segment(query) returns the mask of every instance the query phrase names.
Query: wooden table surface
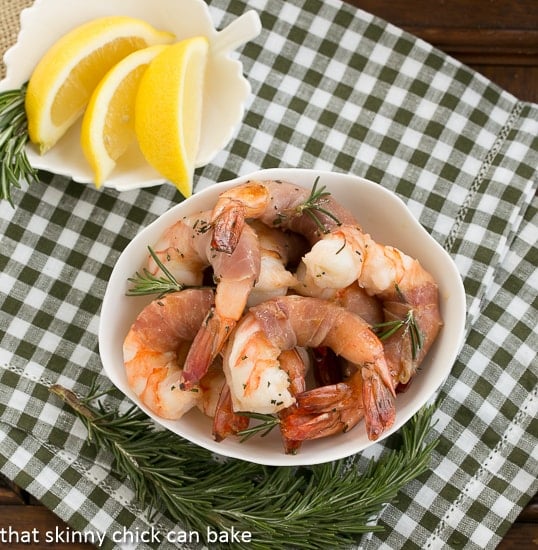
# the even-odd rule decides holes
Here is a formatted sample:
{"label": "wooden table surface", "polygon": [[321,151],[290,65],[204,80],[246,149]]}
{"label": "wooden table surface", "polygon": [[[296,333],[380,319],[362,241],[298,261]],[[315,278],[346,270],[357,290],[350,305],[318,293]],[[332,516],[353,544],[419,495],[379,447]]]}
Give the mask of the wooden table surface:
{"label": "wooden table surface", "polygon": [[534,0],[347,0],[347,2],[376,15],[421,38],[482,74],[521,100],[538,103],[538,2]]}
{"label": "wooden table surface", "polygon": [[[479,72],[520,99],[538,103],[538,0],[346,0],[351,4],[377,15],[425,40]],[[68,527],[52,513],[29,495],[0,476],[0,547],[5,548],[49,549],[74,550],[93,548],[89,545],[57,542],[50,544],[27,544],[12,546],[2,541],[2,529],[9,528],[20,533],[36,529],[41,533],[59,528],[60,532]],[[538,548],[538,500],[536,496],[523,511],[498,548],[500,550]]]}

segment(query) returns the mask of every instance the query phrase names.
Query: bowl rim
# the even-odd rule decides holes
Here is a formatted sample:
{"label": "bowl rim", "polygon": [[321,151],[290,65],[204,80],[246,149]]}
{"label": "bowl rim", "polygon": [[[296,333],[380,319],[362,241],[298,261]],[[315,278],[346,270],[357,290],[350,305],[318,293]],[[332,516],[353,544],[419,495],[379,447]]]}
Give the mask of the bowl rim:
{"label": "bowl rim", "polygon": [[[104,296],[99,325],[99,348],[105,373],[117,387],[160,425],[219,455],[272,466],[288,466],[311,465],[340,459],[365,450],[400,429],[421,408],[433,399],[446,380],[463,345],[466,320],[466,297],[461,277],[452,258],[413,216],[403,201],[392,192],[371,181],[354,175],[322,170],[291,168],[276,168],[257,171],[212,185],[196,193],[189,199],[171,208],[139,232],[126,247],[115,264]],[[377,440],[355,445],[339,445],[335,438],[347,436],[355,431],[326,438],[332,442],[331,446],[322,445],[322,451],[317,454],[311,448],[317,448],[320,440],[306,443],[296,455],[286,455],[280,446],[269,456],[259,452],[250,452],[248,445],[251,441],[240,444],[226,440],[220,443],[213,441],[211,437],[193,438],[191,433],[178,428],[178,424],[189,421],[188,414],[178,421],[163,421],[145,407],[111,368],[110,353],[112,344],[107,318],[118,306],[111,294],[117,291],[117,284],[126,288],[127,281],[117,281],[119,271],[124,270],[123,263],[137,253],[141,259],[141,244],[146,243],[143,253],[147,250],[147,245],[156,240],[164,227],[171,224],[178,214],[184,215],[209,206],[218,192],[248,180],[257,179],[280,179],[294,182],[305,181],[313,182],[319,175],[321,183],[332,187],[337,179],[343,187],[350,184],[361,186],[363,192],[373,192],[377,201],[382,200],[385,205],[389,203],[400,212],[417,241],[429,244],[429,260],[442,275],[443,287],[448,280],[451,288],[440,288],[446,295],[442,299],[443,317],[449,312],[450,316],[425,360],[429,367],[431,362],[438,361],[441,365],[433,364],[442,373],[438,380],[428,381],[426,389],[422,391],[423,381],[416,400],[400,396],[413,395],[413,386],[404,394],[399,394],[398,400],[406,399],[405,410],[397,405],[395,424]],[[131,274],[139,267],[132,262]],[[448,329],[451,341],[446,341]],[[421,372],[417,378],[428,375]],[[442,271],[437,265],[442,262]],[[361,424],[354,429],[361,430]],[[333,187],[330,193],[336,193]]]}

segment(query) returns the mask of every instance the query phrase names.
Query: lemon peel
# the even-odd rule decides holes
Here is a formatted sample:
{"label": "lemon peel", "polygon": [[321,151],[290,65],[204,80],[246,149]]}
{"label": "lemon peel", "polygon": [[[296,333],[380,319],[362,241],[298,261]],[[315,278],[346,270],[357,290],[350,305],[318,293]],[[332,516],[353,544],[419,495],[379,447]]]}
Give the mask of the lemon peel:
{"label": "lemon peel", "polygon": [[106,72],[123,58],[134,51],[153,45],[170,43],[176,38],[173,34],[156,29],[143,20],[126,16],[110,16],[92,20],[75,28],[57,40],[41,59],[35,68],[30,78],[26,95],[25,105],[28,122],[28,130],[31,141],[38,145],[42,154],[52,147],[82,114],[93,91]]}
{"label": "lemon peel", "polygon": [[99,83],[91,97],[82,119],[81,136],[81,144],[83,152],[94,173],[94,182],[97,188],[101,187],[116,165],[117,160],[121,157],[132,143],[136,141],[136,136],[134,127],[135,105],[136,96],[141,78],[152,60],[169,45],[156,45],[133,52],[112,67]]}
{"label": "lemon peel", "polygon": [[186,198],[192,194],[193,176],[201,132],[205,69],[208,55],[209,43],[206,37],[198,36],[183,40],[171,45],[155,57],[141,78],[135,106],[135,131],[141,151],[149,164],[174,185]]}

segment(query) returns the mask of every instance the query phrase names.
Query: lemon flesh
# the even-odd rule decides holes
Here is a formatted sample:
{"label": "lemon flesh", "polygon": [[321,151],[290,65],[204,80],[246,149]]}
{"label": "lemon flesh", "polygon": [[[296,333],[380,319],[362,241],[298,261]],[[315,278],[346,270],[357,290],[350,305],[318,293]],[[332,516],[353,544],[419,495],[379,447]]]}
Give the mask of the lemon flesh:
{"label": "lemon flesh", "polygon": [[136,139],[134,123],[135,100],[141,78],[151,61],[169,45],[158,45],[133,52],[119,62],[104,76],[95,89],[91,97],[83,117],[81,131],[81,144],[83,152],[93,171],[95,184],[99,189],[116,166],[116,162]]}
{"label": "lemon flesh", "polygon": [[165,178],[174,184],[186,198],[192,194],[194,166],[200,140],[204,89],[204,79],[209,47],[207,38],[200,36],[183,40],[168,47],[151,62],[141,79],[135,106],[135,131],[140,148],[148,163]]}
{"label": "lemon flesh", "polygon": [[31,75],[27,90],[25,104],[28,121],[28,129],[30,140],[38,145],[41,153],[50,149],[82,114],[94,89],[109,69],[132,52],[153,45],[170,43],[175,39],[173,34],[157,30],[143,20],[125,16],[111,16],[93,20],[77,27],[59,39],[43,56]]}

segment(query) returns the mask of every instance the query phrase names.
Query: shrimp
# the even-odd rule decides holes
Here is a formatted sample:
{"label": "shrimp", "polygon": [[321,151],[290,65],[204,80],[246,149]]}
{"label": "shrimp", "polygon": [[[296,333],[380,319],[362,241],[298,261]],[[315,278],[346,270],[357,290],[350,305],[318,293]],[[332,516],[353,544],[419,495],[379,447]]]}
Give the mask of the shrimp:
{"label": "shrimp", "polygon": [[199,401],[201,395],[196,387],[191,391],[181,391],[180,384],[183,364],[190,345],[214,301],[214,293],[209,289],[190,289],[179,292],[172,293],[151,302],[142,310],[132,325],[124,341],[123,348],[124,363],[128,384],[144,405],[160,417],[170,419],[179,419]]}
{"label": "shrimp", "polygon": [[281,368],[278,360],[281,350],[278,346],[274,345],[270,338],[266,336],[258,319],[251,313],[247,313],[236,327],[225,349],[224,356],[223,368],[231,393],[234,410],[272,414],[292,405],[296,401],[289,389],[289,379],[287,373]]}
{"label": "shrimp", "polygon": [[294,288],[300,293],[332,299],[356,312],[375,327],[387,327],[387,335],[391,332],[390,327],[401,327],[383,340],[386,360],[393,375],[395,386],[402,388],[408,384],[436,338],[442,323],[439,307],[439,293],[437,285],[430,274],[419,263],[396,248],[379,244],[355,226],[341,226],[322,238],[304,257],[296,273],[299,283]]}
{"label": "shrimp", "polygon": [[384,341],[385,354],[395,385],[408,383],[434,341],[442,324],[439,306],[438,287],[433,278],[417,261],[395,247],[379,244],[354,224],[343,224],[322,237],[301,260],[304,265],[302,278],[305,286],[313,285],[322,288],[343,289],[356,281],[370,296],[374,296],[383,304],[384,322],[401,328]]}
{"label": "shrimp", "polygon": [[251,181],[226,191],[220,195],[212,214],[213,229],[213,245],[220,250],[232,251],[240,235],[246,218],[257,218],[266,224],[297,232],[306,237],[312,248],[304,257],[296,273],[299,283],[293,290],[302,294],[333,300],[335,289],[347,288],[356,281],[369,295],[377,297],[384,307],[385,323],[402,323],[401,329],[385,341],[387,357],[396,385],[407,384],[434,341],[442,324],[439,308],[438,289],[434,280],[419,263],[394,247],[378,244],[362,230],[354,216],[328,194],[315,191],[315,185],[311,192],[290,183],[274,181]]}
{"label": "shrimp", "polygon": [[[288,376],[290,393],[297,398],[297,396],[305,391],[306,387],[305,377],[308,363],[308,357],[306,354],[306,350],[298,348],[282,351],[279,357],[280,366]],[[289,432],[285,432],[281,427],[281,433],[285,454],[297,454],[303,440],[290,436]],[[287,418],[293,415],[297,408],[297,402],[277,413],[280,421],[280,426],[282,427]]]}
{"label": "shrimp", "polygon": [[370,295],[382,302],[385,322],[401,328],[384,341],[385,355],[394,380],[394,385],[407,384],[412,377],[437,336],[442,323],[439,307],[439,290],[431,274],[426,271],[419,262],[395,247],[379,244],[355,225],[345,224],[324,235],[303,258],[305,283],[325,288],[343,288],[355,281]]}
{"label": "shrimp", "polygon": [[395,395],[391,375],[384,357],[383,346],[366,321],[335,303],[315,298],[290,295],[273,299],[251,308],[237,326],[227,346],[224,358],[223,369],[232,394],[234,410],[268,413],[277,413],[297,402],[290,388],[288,377],[281,367],[278,359],[281,351],[297,346],[314,348],[325,345],[352,363],[358,366],[362,382],[362,401],[357,401],[356,406],[361,407],[363,403],[368,436],[374,440],[393,423],[395,415],[394,399]]}
{"label": "shrimp", "polygon": [[311,440],[349,431],[364,418],[364,410],[362,392],[363,384],[360,370],[356,369],[354,373],[347,380],[309,390],[297,395],[296,407],[286,416],[280,419],[280,428],[284,438],[299,441]]}
{"label": "shrimp", "polygon": [[[210,391],[203,410],[207,415],[213,417],[213,435],[216,441],[221,441],[232,435],[236,435],[249,427],[250,417],[240,412],[235,412],[229,387],[224,378],[224,374],[220,371],[212,384],[218,392]],[[290,382],[290,388],[293,394],[300,393],[305,390],[305,376],[308,360],[305,350],[294,349],[282,351],[279,357],[281,368],[286,372]],[[284,447],[287,453],[295,453],[302,443],[283,437]],[[281,419],[290,414],[294,406],[292,406],[277,413]],[[209,373],[204,376],[200,384],[202,387]],[[218,398],[215,402],[215,392]],[[204,402],[204,393],[201,400]]]}
{"label": "shrimp", "polygon": [[199,382],[198,386],[200,397],[196,404],[197,408],[206,416],[210,418],[214,417],[218,407],[219,397],[226,383],[222,367],[222,359],[219,354],[211,365],[204,377]]}
{"label": "shrimp", "polygon": [[225,438],[247,428],[250,420],[247,416],[237,414],[232,410],[230,394],[222,368],[222,357],[219,355],[210,367],[208,371],[199,382],[197,389],[200,395],[196,403],[197,408],[206,416],[212,419],[212,432],[213,438],[217,441],[221,441]]}
{"label": "shrimp", "polygon": [[439,308],[439,293],[437,285],[428,273],[422,268],[418,262],[414,261],[411,267],[407,269],[405,275],[395,287],[383,293],[383,305],[386,323],[397,323],[401,326],[400,330],[383,340],[386,358],[391,370],[396,373],[395,382],[402,389],[407,387],[422,361],[431,347],[442,325],[442,320]]}
{"label": "shrimp", "polygon": [[219,397],[215,410],[212,429],[212,433],[215,440],[219,442],[232,435],[238,434],[239,432],[248,428],[250,421],[249,417],[233,411],[233,405],[229,386],[225,383],[222,388]]}
{"label": "shrimp", "polygon": [[316,191],[315,186],[310,190],[285,181],[265,180],[267,181],[250,181],[227,190],[220,194],[211,216],[212,229],[212,246],[216,250],[232,253],[236,246],[248,219],[258,219],[267,226],[291,231],[303,235],[310,243],[318,241],[322,233],[328,231],[342,223],[355,223],[355,217],[341,205],[329,194],[323,191]]}
{"label": "shrimp", "polygon": [[[248,297],[260,273],[261,259],[259,243],[255,231],[247,225],[239,238],[237,247],[232,254],[219,252],[212,249],[209,219],[212,212],[207,211],[183,218],[168,228],[154,246],[155,256],[181,284],[198,286],[203,283],[204,269],[211,267],[213,271],[213,279],[216,283],[215,305],[209,312],[192,344],[184,366],[182,388],[189,389],[198,383],[222,348],[233,328],[245,309]],[[148,262],[148,269],[154,276],[162,273],[159,265],[150,254]]]}
{"label": "shrimp", "polygon": [[298,261],[301,255],[298,251],[303,251],[303,247],[298,235],[284,232],[267,226],[254,219],[251,226],[255,231],[260,244],[261,263],[259,276],[247,300],[247,306],[252,306],[276,296],[285,295],[289,288],[298,284],[296,277],[286,267],[290,261]]}
{"label": "shrimp", "polygon": [[[382,322],[384,318],[382,304],[376,297],[368,295],[356,282],[342,289],[322,288],[313,285],[307,286],[299,275],[300,282],[294,288],[300,295],[316,297],[329,300],[363,318],[368,324],[375,326]],[[312,350],[314,377],[319,386],[327,386],[342,380],[342,372],[341,363],[329,347],[323,346]]]}
{"label": "shrimp", "polygon": [[320,287],[311,280],[308,282],[305,281],[305,268],[304,263],[301,263],[295,275],[298,282],[293,288],[297,293],[306,296],[315,297],[332,301],[339,305],[360,316],[371,325],[376,325],[382,322],[384,318],[383,313],[383,307],[381,301],[374,296],[369,295],[355,280],[348,286],[342,288]]}
{"label": "shrimp", "polygon": [[[289,438],[301,441],[323,438],[334,434],[348,432],[362,420],[367,412],[374,417],[366,420],[372,425],[389,427],[392,423],[392,418],[385,416],[385,411],[390,410],[391,404],[391,395],[381,386],[379,378],[372,376],[371,371],[358,368],[351,363],[345,361],[340,367],[341,379],[330,384],[320,386],[297,395],[297,404],[291,414],[281,420],[280,428],[284,438]],[[372,434],[368,432],[369,438],[375,440],[380,435],[376,432]]]}

